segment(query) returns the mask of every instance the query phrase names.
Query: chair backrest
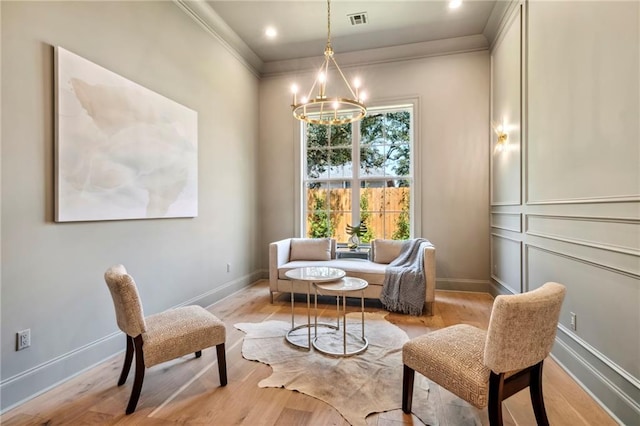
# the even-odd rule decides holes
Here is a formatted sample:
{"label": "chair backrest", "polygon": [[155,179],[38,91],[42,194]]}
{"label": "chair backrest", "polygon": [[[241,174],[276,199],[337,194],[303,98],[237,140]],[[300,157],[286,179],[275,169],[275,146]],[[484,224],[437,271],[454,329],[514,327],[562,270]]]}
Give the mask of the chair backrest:
{"label": "chair backrest", "polygon": [[566,292],[565,286],[550,281],[537,289],[523,294],[497,296],[494,302],[487,333],[484,355],[484,364],[496,373],[501,373],[519,370],[532,366],[545,359],[548,355],[555,339],[561,306]]}
{"label": "chair backrest", "polygon": [[104,277],[110,291],[113,301],[116,313],[117,324],[121,330],[130,336],[135,337],[146,331],[146,327],[142,305],[140,299],[135,282],[127,272],[123,265],[114,265],[105,272]]}

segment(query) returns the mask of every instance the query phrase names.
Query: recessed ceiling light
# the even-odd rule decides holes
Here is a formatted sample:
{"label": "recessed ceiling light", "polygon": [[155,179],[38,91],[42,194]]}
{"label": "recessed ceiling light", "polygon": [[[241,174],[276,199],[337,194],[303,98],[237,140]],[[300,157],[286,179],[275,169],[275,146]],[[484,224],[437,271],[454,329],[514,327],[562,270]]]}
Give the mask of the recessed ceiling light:
{"label": "recessed ceiling light", "polygon": [[449,3],[449,8],[451,9],[455,9],[460,7],[462,3],[462,0],[450,0]]}
{"label": "recessed ceiling light", "polygon": [[270,26],[265,29],[265,36],[271,39],[276,37],[277,35],[277,30],[273,27]]}

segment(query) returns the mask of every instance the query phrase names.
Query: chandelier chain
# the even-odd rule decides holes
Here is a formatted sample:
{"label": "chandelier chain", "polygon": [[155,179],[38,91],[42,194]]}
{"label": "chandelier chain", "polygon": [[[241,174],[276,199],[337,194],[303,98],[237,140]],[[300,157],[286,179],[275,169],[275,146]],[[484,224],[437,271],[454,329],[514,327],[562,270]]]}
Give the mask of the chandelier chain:
{"label": "chandelier chain", "polygon": [[330,4],[330,0],[327,0],[327,47],[330,48],[331,46],[331,24],[330,20],[331,16]]}

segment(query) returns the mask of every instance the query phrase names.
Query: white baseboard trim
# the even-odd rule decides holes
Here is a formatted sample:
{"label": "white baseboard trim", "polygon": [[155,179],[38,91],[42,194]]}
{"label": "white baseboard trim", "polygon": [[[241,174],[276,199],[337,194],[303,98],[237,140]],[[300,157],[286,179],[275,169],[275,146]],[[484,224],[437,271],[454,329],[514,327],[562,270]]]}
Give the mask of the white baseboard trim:
{"label": "white baseboard trim", "polygon": [[[48,391],[102,363],[123,351],[125,347],[125,339],[122,332],[118,331],[101,338],[8,378],[0,382],[0,415]],[[212,290],[197,296],[176,306],[194,305],[208,306],[250,285],[262,277],[262,271],[259,270],[224,284]],[[118,378],[114,377],[114,387]]]}
{"label": "white baseboard trim", "polygon": [[436,289],[439,290],[464,291],[471,292],[478,292],[489,293],[494,295],[495,289],[491,282],[488,280],[460,279],[441,278],[436,278]]}
{"label": "white baseboard trim", "polygon": [[640,390],[633,381],[629,381],[628,377],[600,360],[596,355],[589,352],[587,348],[583,347],[575,340],[567,336],[563,330],[559,329],[551,356],[580,387],[588,394],[616,421],[622,425],[627,424],[635,424],[640,416]]}

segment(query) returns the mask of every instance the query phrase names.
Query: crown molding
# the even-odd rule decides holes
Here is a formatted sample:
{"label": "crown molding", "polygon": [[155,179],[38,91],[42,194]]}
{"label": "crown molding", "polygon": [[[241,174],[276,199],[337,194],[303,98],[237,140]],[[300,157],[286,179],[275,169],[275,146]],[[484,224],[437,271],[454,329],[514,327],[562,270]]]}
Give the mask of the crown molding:
{"label": "crown molding", "polygon": [[247,67],[252,73],[258,77],[260,76],[264,63],[255,53],[204,0],[173,0],[176,5],[217,40],[237,59]]}
{"label": "crown molding", "polygon": [[[224,46],[227,50],[250,70],[256,77],[271,77],[295,71],[302,72],[315,70],[322,59],[322,55],[311,57],[279,61],[264,62],[233,30],[209,5],[205,0],[173,0],[178,7],[202,27]],[[334,55],[343,68],[418,59],[429,57],[485,50],[489,50],[489,39],[483,34],[475,35],[365,50],[341,53]],[[503,7],[517,0],[510,0],[506,2],[497,1],[496,5],[504,3]],[[495,24],[497,28],[501,18],[504,14],[504,9]],[[497,13],[497,5],[491,14]]]}
{"label": "crown molding", "polygon": [[504,29],[507,19],[521,3],[522,3],[526,0],[499,0],[495,3],[483,32],[483,34],[488,41],[490,47],[492,50],[499,36]]}
{"label": "crown molding", "polygon": [[[446,39],[387,47],[335,54],[335,58],[340,64],[341,68],[387,63],[418,59],[434,56],[438,56],[476,51],[488,50],[488,42],[484,35],[477,35]],[[271,77],[295,71],[302,72],[315,70],[322,61],[323,56],[319,55],[314,57],[268,62],[264,63],[262,70],[262,77]]]}

